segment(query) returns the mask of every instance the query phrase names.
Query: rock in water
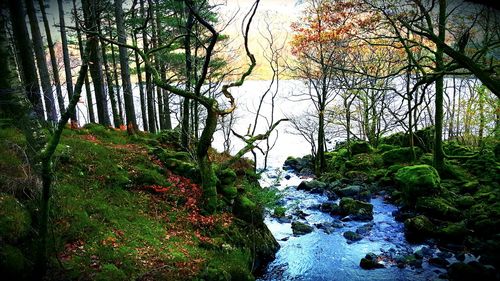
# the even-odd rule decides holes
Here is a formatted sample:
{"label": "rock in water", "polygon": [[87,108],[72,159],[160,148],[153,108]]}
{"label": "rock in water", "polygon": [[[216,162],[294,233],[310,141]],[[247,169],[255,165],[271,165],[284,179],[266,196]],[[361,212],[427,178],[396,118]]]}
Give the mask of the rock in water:
{"label": "rock in water", "polygon": [[367,253],[365,257],[360,260],[360,267],[364,269],[370,270],[371,269],[384,268],[384,265],[377,262],[377,256],[373,253]]}
{"label": "rock in water", "polygon": [[299,236],[299,235],[303,235],[309,233],[313,231],[313,227],[301,222],[295,221],[296,222],[292,222],[292,228],[293,234]]}
{"label": "rock in water", "polygon": [[347,240],[347,243],[350,244],[354,242],[359,241],[362,239],[362,236],[356,233],[357,232],[349,231],[348,231],[343,234],[344,238],[348,239]]}
{"label": "rock in water", "polygon": [[368,221],[373,219],[373,205],[369,203],[364,202],[352,199],[353,198],[344,198],[339,202],[340,210],[340,215],[346,216],[350,216],[354,220],[364,221]]}

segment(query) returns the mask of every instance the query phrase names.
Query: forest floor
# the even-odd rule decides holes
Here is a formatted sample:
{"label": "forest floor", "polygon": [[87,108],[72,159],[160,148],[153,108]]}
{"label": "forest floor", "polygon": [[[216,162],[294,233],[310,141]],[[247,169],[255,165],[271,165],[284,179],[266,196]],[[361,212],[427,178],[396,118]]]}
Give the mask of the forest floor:
{"label": "forest floor", "polygon": [[[56,152],[54,169],[56,178],[51,201],[50,228],[50,267],[47,280],[190,280],[202,278],[210,280],[211,276],[226,275],[238,276],[239,280],[250,280],[253,260],[249,249],[242,246],[246,223],[237,218],[228,210],[222,210],[212,215],[203,215],[200,209],[202,188],[191,179],[168,172],[161,161],[151,153],[154,147],[161,146],[167,151],[175,149],[175,144],[159,144],[158,137],[150,134],[128,136],[127,132],[91,125],[86,128],[75,130],[65,130]],[[39,186],[38,179],[28,165],[25,152],[26,142],[22,134],[14,129],[1,129],[0,134],[0,206],[0,225],[2,269],[9,276],[29,278],[27,274],[33,266],[38,208]],[[15,225],[8,218],[22,219]]]}

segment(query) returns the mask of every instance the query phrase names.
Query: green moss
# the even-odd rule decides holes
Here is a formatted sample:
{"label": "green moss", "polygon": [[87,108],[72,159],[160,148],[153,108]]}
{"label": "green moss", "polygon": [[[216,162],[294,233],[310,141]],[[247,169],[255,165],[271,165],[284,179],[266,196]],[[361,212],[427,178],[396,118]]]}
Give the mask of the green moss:
{"label": "green moss", "polygon": [[466,228],[466,224],[462,221],[463,222],[453,223],[448,223],[446,224],[437,231],[438,236],[442,239],[447,241],[458,242],[463,242],[466,237],[466,236],[470,234],[470,231]]}
{"label": "green moss", "polygon": [[475,204],[475,200],[472,196],[468,195],[464,195],[466,196],[461,196],[457,198],[456,198],[454,202],[458,209],[466,209],[470,207]]}
{"label": "green moss", "polygon": [[27,235],[30,230],[31,224],[31,219],[30,215],[26,209],[17,199],[10,195],[4,194],[0,194],[0,237],[4,240],[12,242],[16,242],[22,239]]}
{"label": "green moss", "polygon": [[378,145],[377,149],[378,153],[381,153],[398,148],[399,147],[395,145],[385,144],[381,144],[379,145]]}
{"label": "green moss", "polygon": [[286,209],[287,211],[286,207],[281,206],[277,206],[279,207],[274,208],[273,215],[274,217],[281,218],[285,217]]}
{"label": "green moss", "polygon": [[22,252],[17,248],[13,246],[9,245],[2,245],[0,248],[0,272],[2,272],[2,278],[6,278],[6,280],[25,280],[27,277],[27,261]]}
{"label": "green moss", "polygon": [[[399,163],[411,163],[412,161],[412,148],[408,147],[402,147],[387,151],[381,154],[381,155],[384,165],[388,166],[391,165]],[[413,150],[415,154],[417,159],[422,155],[422,151],[419,147],[414,147]]]}
{"label": "green moss", "polygon": [[101,270],[97,275],[96,273],[95,280],[98,281],[107,281],[111,280],[116,281],[123,281],[128,279],[124,272],[116,267],[114,264],[106,264],[102,266]]}
{"label": "green moss", "polygon": [[146,167],[143,165],[138,165],[132,174],[133,178],[133,183],[140,186],[145,185],[153,185],[168,186],[170,185],[166,179],[166,176],[164,175],[159,167]]}
{"label": "green moss", "polygon": [[361,221],[373,219],[373,206],[372,204],[360,201],[347,197],[346,198],[342,198],[339,204],[340,210],[340,214],[344,216],[350,215],[352,219],[357,220],[361,220]]}
{"label": "green moss", "polygon": [[427,165],[416,165],[414,166],[409,166],[399,169],[395,176],[396,181],[402,186],[403,198],[408,205],[413,205],[418,197],[428,195],[438,194],[440,191],[440,178],[437,171],[431,166]]}
{"label": "green moss", "polygon": [[355,141],[357,142],[352,142],[350,145],[351,154],[354,155],[360,154],[363,153],[370,153],[374,150],[373,149],[369,143],[362,141]]}
{"label": "green moss", "polygon": [[456,208],[448,201],[442,198],[438,197],[422,197],[418,198],[415,206],[416,210],[417,210],[426,214],[429,216],[447,220],[455,220],[459,219],[462,215],[460,211]]}
{"label": "green moss", "polygon": [[405,235],[409,241],[422,241],[428,238],[434,234],[435,230],[435,226],[427,217],[423,215],[418,216],[405,220],[404,224],[405,226]]}

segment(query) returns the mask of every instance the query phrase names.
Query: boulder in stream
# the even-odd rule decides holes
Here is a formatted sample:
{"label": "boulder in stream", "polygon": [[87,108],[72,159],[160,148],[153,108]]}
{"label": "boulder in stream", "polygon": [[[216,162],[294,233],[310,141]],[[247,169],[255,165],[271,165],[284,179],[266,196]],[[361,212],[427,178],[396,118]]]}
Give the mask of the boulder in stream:
{"label": "boulder in stream", "polygon": [[302,235],[309,233],[313,231],[313,227],[301,222],[295,221],[296,222],[292,222],[291,228],[292,227],[293,234],[297,236]]}
{"label": "boulder in stream", "polygon": [[361,221],[368,221],[373,219],[373,206],[372,204],[360,201],[350,198],[344,198],[339,202],[340,210],[340,215],[345,216],[350,216],[351,219]]}
{"label": "boulder in stream", "polygon": [[355,232],[351,231],[348,231],[343,233],[344,238],[347,239],[347,243],[349,244],[353,243],[362,239],[362,236],[359,234]]}
{"label": "boulder in stream", "polygon": [[380,263],[377,261],[378,257],[373,253],[367,253],[365,257],[360,260],[360,267],[364,269],[371,270],[371,269],[384,268],[384,265]]}
{"label": "boulder in stream", "polygon": [[312,181],[303,181],[298,185],[297,190],[303,190],[307,192],[316,193],[322,193],[325,189],[327,185],[326,183],[320,181],[314,180],[310,180]]}

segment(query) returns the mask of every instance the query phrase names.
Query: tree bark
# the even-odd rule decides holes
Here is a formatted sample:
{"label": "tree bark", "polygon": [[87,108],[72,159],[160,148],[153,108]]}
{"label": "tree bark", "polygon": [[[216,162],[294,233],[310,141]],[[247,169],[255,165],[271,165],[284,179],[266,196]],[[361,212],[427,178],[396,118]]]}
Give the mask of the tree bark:
{"label": "tree bark", "polygon": [[[88,108],[89,119],[90,123],[94,123],[96,122],[94,110],[93,105],[93,99],[89,81],[88,74],[85,78],[85,87],[87,102],[87,110]],[[76,29],[80,55],[81,60],[83,61],[84,57],[83,50],[83,45],[81,33],[79,26],[77,24],[77,29]],[[80,20],[76,17],[77,6],[76,5],[76,0],[73,0],[73,7],[75,14],[75,21],[76,21]]]}
{"label": "tree bark", "polygon": [[39,27],[38,20],[35,9],[34,4],[32,0],[25,1],[30,24],[33,45],[35,54],[36,62],[38,68],[39,76],[43,92],[44,101],[47,114],[47,119],[54,122],[57,121],[57,113],[54,96],[52,90],[49,73],[45,57],[44,47]]}
{"label": "tree bark", "polygon": [[33,56],[33,46],[29,38],[28,31],[25,24],[25,17],[26,15],[23,8],[22,1],[16,0],[9,0],[9,8],[12,27],[17,53],[18,60],[22,68],[20,72],[25,89],[26,95],[33,106],[35,114],[40,120],[44,120],[45,117],[38,80],[35,63]]}
{"label": "tree bark", "polygon": [[60,114],[63,114],[65,109],[60,80],[59,71],[58,67],[57,60],[54,49],[54,45],[51,34],[49,23],[46,15],[44,1],[42,0],[38,0],[43,20],[46,35],[48,46],[50,56],[51,66],[53,74],[54,82],[56,89],[56,95],[58,103]]}
{"label": "tree bark", "polygon": [[[129,63],[127,49],[123,46],[119,46],[120,70],[121,70],[122,84],[124,96],[125,108],[127,127],[129,134],[134,134],[138,130],[135,111],[132,89],[130,78]],[[115,16],[119,43],[126,44],[126,38],[123,15],[122,4],[122,0],[114,0],[115,8]]]}
{"label": "tree bark", "polygon": [[[109,115],[107,99],[104,88],[102,68],[102,60],[99,49],[99,40],[97,35],[87,33],[87,42],[90,54],[89,59],[89,68],[93,83],[97,106],[98,119],[99,123],[105,126],[111,126]],[[87,29],[95,33],[99,32],[97,28],[100,23],[99,20],[98,10],[99,1],[95,0],[82,0],[82,7],[84,12],[85,24]]]}
{"label": "tree bark", "polygon": [[[186,34],[184,40],[185,61],[186,73],[186,82],[185,87],[186,91],[190,91],[191,89],[192,60],[191,51],[191,34],[194,23],[194,19],[193,15],[189,10],[188,5],[192,5],[192,0],[185,0],[187,19],[186,21],[185,30]],[[189,126],[190,112],[190,101],[188,98],[184,98],[183,105],[183,109],[181,131],[181,144],[185,149],[189,149],[190,141],[190,130]]]}
{"label": "tree bark", "polygon": [[[70,59],[69,55],[67,37],[65,27],[65,17],[63,5],[62,0],[57,0],[58,2],[59,21],[61,37],[62,48],[64,65],[66,80],[66,87],[69,99],[71,99],[73,95],[73,85],[71,67]],[[75,127],[77,124],[77,116],[76,109],[71,117],[71,122]]]}
{"label": "tree bark", "polygon": [[[442,146],[443,120],[443,107],[444,85],[444,80],[443,76],[440,76],[435,83],[436,96],[435,97],[435,142],[433,163],[435,168],[440,172],[444,170],[444,154]],[[438,35],[440,39],[444,41],[445,36],[446,14],[446,0],[439,0],[439,18],[438,27],[439,33]],[[437,71],[441,71],[444,69],[443,52],[443,48],[438,44],[435,57],[436,61],[436,65]]]}
{"label": "tree bark", "polygon": [[[107,60],[106,45],[104,41],[100,40],[101,51],[102,57],[102,61],[104,68],[104,72],[106,79],[106,83],[111,103],[111,107],[112,111],[114,127],[119,128],[123,121],[119,112],[117,108],[117,103],[113,84],[113,80],[111,76],[111,71]],[[98,28],[100,34],[102,34],[100,26]]]}
{"label": "tree bark", "polygon": [[[147,106],[148,118],[148,127],[151,133],[156,133],[157,129],[155,119],[156,121],[156,112],[154,102],[153,93],[152,76],[150,72],[146,71],[145,75],[146,91]],[[149,48],[149,44],[147,34],[147,25],[143,30],[143,46],[144,52],[148,52]],[[140,10],[143,18],[147,18],[146,13],[144,6],[144,0],[140,0]],[[151,7],[149,7],[149,11],[151,11]]]}

